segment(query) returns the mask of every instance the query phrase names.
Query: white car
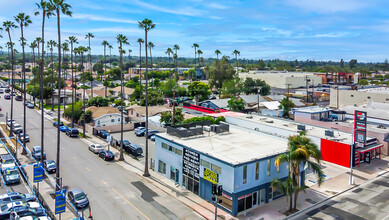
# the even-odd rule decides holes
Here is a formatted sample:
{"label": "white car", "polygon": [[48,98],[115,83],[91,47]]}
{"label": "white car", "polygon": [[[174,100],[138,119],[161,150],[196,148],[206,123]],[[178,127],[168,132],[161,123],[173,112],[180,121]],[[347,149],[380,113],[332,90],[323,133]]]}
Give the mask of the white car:
{"label": "white car", "polygon": [[94,153],[97,154],[98,154],[103,151],[104,151],[104,148],[99,144],[92,144],[89,146],[89,150]]}
{"label": "white car", "polygon": [[43,216],[40,217],[30,216],[19,217],[17,213],[13,212],[11,212],[10,220],[52,220],[49,217]]}
{"label": "white car", "polygon": [[13,207],[24,206],[26,206],[32,208],[40,208],[40,206],[38,202],[30,202],[24,203],[20,201],[16,201],[18,202],[7,203],[9,204],[3,205],[0,209],[0,213],[8,212],[12,211]]}

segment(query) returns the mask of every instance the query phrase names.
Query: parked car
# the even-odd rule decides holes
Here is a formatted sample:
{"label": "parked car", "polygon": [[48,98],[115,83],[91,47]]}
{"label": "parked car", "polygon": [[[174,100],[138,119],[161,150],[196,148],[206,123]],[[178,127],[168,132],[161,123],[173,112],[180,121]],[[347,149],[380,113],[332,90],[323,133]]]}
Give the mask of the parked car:
{"label": "parked car", "polygon": [[104,148],[99,144],[92,144],[89,146],[89,150],[94,153],[97,154],[98,154],[103,151],[104,151]]}
{"label": "parked car", "polygon": [[66,131],[66,135],[70,137],[78,137],[79,133],[78,129],[74,128],[70,128]]}
{"label": "parked car", "polygon": [[144,136],[145,134],[146,128],[141,128],[143,129],[139,129],[136,133],[135,132],[136,136]]}
{"label": "parked car", "polygon": [[32,102],[29,101],[26,101],[25,100],[24,105],[28,106],[27,105]]}
{"label": "parked car", "polygon": [[4,154],[0,156],[1,167],[2,171],[4,171],[9,168],[14,168],[16,165],[13,157],[9,154]]}
{"label": "parked car", "polygon": [[7,122],[7,126],[10,127],[11,123],[14,124],[17,122],[13,119],[14,120],[8,119]]}
{"label": "parked car", "polygon": [[[32,152],[31,152],[33,157],[37,160],[41,160],[41,146],[34,146]],[[47,158],[46,157],[46,153],[44,151],[43,153],[43,159]]]}
{"label": "parked car", "polygon": [[155,135],[152,135],[150,138],[151,141],[155,141]]}
{"label": "parked car", "polygon": [[11,215],[11,214],[12,212],[14,216],[16,214],[21,217],[26,216],[34,216],[36,217],[45,216],[45,210],[42,208],[35,208],[24,206],[17,206],[19,207],[14,207],[12,211],[0,214],[0,219],[10,219]]}
{"label": "parked car", "polygon": [[97,133],[97,135],[103,139],[106,139],[108,135],[109,137],[110,134],[105,130],[99,130]]}
{"label": "parked car", "polygon": [[47,172],[51,173],[55,173],[57,169],[57,168],[56,164],[54,160],[45,160],[43,163],[44,170],[45,168]]}
{"label": "parked car", "polygon": [[150,138],[150,137],[155,135],[157,133],[161,133],[159,131],[155,130],[149,130],[148,133],[148,138]]}
{"label": "parked car", "polygon": [[5,96],[4,94],[4,99],[9,100],[11,99],[11,96],[7,94]]}
{"label": "parked car", "polygon": [[15,96],[17,94],[14,92],[10,92],[10,96]]}
{"label": "parked car", "polygon": [[11,89],[9,88],[5,88],[5,93],[10,93]]}
{"label": "parked car", "polygon": [[142,154],[143,153],[143,149],[138,145],[134,144],[130,144],[127,148],[124,148],[124,149],[126,152],[135,156],[138,156]]}
{"label": "parked car", "polygon": [[14,127],[13,132],[14,134],[19,135],[21,133],[23,133],[23,128],[19,127],[15,128]]}
{"label": "parked car", "polygon": [[89,201],[86,194],[80,189],[72,189],[68,191],[68,199],[69,199],[71,203],[73,203],[76,208],[83,208],[88,206],[89,205]]}
{"label": "parked car", "polygon": [[24,98],[20,95],[17,95],[15,98],[16,101],[22,101],[23,99]]}
{"label": "parked car", "polygon": [[[127,146],[131,144],[128,140],[123,140],[123,146]],[[121,143],[120,139],[119,141],[116,142],[116,146],[120,147]]]}
{"label": "parked car", "polygon": [[[54,127],[57,127],[58,125],[58,121],[54,121],[53,124]],[[61,120],[59,123],[59,126],[64,126],[63,122]]]}
{"label": "parked car", "polygon": [[11,201],[15,202],[19,201],[26,202],[31,202],[36,201],[36,198],[34,194],[25,194],[17,192],[11,192],[9,193],[8,193],[0,195],[0,206],[10,203]]}
{"label": "parked car", "polygon": [[145,127],[138,127],[134,129],[134,133],[137,134],[135,133],[141,129],[145,129]]}
{"label": "parked car", "polygon": [[64,125],[62,126],[60,126],[60,131],[65,132],[70,129],[69,128],[69,127]]}
{"label": "parked car", "polygon": [[105,160],[106,161],[110,160],[114,160],[115,155],[110,151],[106,150],[103,150],[105,151],[101,151],[99,154],[99,157]]}
{"label": "parked car", "polygon": [[28,134],[24,134],[23,132],[21,133],[19,133],[18,136],[21,142],[25,141],[24,140],[24,138],[26,142],[30,142],[30,139]]}
{"label": "parked car", "polygon": [[4,171],[3,172],[3,177],[5,181],[6,184],[9,184],[20,183],[20,176],[18,168],[11,168]]}
{"label": "parked car", "polygon": [[2,89],[0,89],[0,94],[3,94],[4,92],[4,90]]}
{"label": "parked car", "polygon": [[38,202],[26,202],[18,201],[16,202],[11,202],[0,207],[0,213],[11,212],[15,206],[16,207],[25,206],[31,208],[39,208],[40,206]]}
{"label": "parked car", "polygon": [[25,106],[27,106],[27,108],[33,109],[34,108],[34,104],[33,103],[29,103]]}

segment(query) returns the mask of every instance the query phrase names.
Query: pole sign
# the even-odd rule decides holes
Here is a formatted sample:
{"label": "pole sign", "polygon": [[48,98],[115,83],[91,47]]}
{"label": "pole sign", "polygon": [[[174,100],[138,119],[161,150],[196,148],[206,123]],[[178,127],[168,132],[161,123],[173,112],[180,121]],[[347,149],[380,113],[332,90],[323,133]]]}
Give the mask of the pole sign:
{"label": "pole sign", "polygon": [[66,211],[66,189],[61,189],[63,190],[56,191],[55,196],[55,214],[59,214],[62,213]]}
{"label": "pole sign", "polygon": [[204,179],[214,184],[218,185],[219,178],[217,173],[210,170],[206,168],[204,168]]}
{"label": "pole sign", "polygon": [[39,164],[34,164],[33,167],[33,181],[34,183],[41,182],[43,179],[43,169],[41,165]]}
{"label": "pole sign", "polygon": [[357,111],[356,109],[354,117],[354,142],[357,143],[364,144],[366,143],[367,129],[367,113],[362,111]]}
{"label": "pole sign", "polygon": [[183,159],[183,174],[185,174],[193,178],[198,181],[199,181],[200,169],[200,155],[197,153],[186,148],[184,148]]}

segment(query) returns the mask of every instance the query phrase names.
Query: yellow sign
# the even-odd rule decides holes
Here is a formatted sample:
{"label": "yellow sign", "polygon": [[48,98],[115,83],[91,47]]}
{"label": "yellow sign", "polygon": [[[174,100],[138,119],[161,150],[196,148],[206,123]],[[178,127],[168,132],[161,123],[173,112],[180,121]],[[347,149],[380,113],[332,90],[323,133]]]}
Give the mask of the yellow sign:
{"label": "yellow sign", "polygon": [[218,185],[218,175],[217,173],[210,170],[206,168],[204,168],[204,179],[214,184]]}

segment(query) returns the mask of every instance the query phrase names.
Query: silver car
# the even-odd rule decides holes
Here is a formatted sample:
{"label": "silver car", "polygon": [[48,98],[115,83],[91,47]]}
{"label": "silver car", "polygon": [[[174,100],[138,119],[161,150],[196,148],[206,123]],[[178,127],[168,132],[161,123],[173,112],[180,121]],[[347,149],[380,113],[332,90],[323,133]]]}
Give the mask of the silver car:
{"label": "silver car", "polygon": [[104,148],[99,144],[92,144],[89,146],[89,150],[94,153],[97,154],[98,154],[103,151],[104,151]]}

